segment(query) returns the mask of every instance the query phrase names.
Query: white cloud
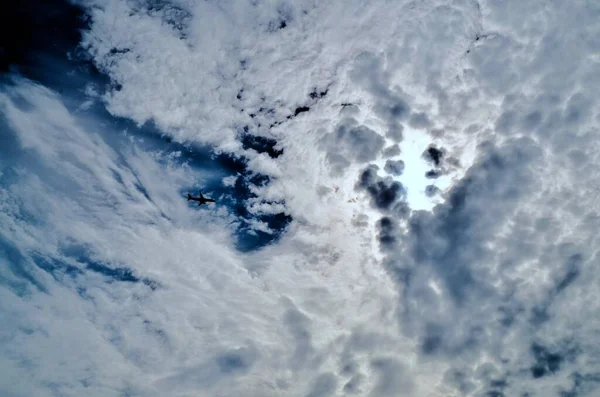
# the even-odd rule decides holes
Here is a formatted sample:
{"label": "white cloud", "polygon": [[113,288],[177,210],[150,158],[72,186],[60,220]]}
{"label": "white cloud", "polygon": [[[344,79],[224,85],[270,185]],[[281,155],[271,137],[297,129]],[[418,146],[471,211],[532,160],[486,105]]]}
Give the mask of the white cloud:
{"label": "white cloud", "polygon": [[[366,5],[359,2],[160,2],[151,9],[144,1],[85,1],[93,21],[83,40],[95,63],[119,85],[104,97],[110,112],[142,124],[150,119],[169,136],[248,158],[248,170],[269,175],[268,184],[249,187],[256,196],[247,202],[251,215],[287,213],[293,220],[280,240],[256,252],[239,253],[232,239],[236,217],[225,209],[194,212],[178,194],[202,176],[133,142],[114,138],[120,131],[102,129],[92,114],[68,112],[57,94],[21,79],[4,88],[0,101],[7,127],[2,133],[0,189],[2,325],[2,388],[15,395],[191,395],[320,396],[331,395],[448,396],[593,394],[598,380],[597,354],[598,208],[598,40],[597,5],[583,1],[555,4],[479,1],[447,4],[381,1]],[[445,151],[440,164],[429,164],[442,173],[439,203],[429,211],[408,211],[408,205],[426,197],[423,152],[430,142]],[[266,220],[245,220],[256,232],[273,233]],[[405,162],[404,173],[385,165],[389,156]],[[219,175],[219,184],[232,189],[236,177]],[[384,149],[394,141],[400,144],[400,154]],[[248,146],[243,133],[263,138]]]}

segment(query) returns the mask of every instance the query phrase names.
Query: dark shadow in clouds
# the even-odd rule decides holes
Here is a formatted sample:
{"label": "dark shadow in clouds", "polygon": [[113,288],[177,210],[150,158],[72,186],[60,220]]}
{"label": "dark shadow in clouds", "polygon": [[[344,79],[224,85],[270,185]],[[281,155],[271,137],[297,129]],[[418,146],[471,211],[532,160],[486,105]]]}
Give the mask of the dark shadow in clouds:
{"label": "dark shadow in clouds", "polygon": [[590,396],[594,396],[598,394],[598,389],[600,389],[600,373],[591,373],[583,374],[579,372],[575,372],[569,376],[573,380],[573,384],[570,390],[562,390],[559,395],[559,397],[571,397]]}
{"label": "dark shadow in clouds", "polygon": [[442,174],[441,171],[435,170],[430,170],[425,173],[425,177],[429,179],[435,179],[439,178]]}
{"label": "dark shadow in clouds", "polygon": [[358,123],[354,118],[346,117],[339,122],[332,133],[325,135],[321,140],[322,147],[326,150],[328,160],[332,167],[334,173],[342,172],[349,164],[354,162],[363,163],[375,160],[377,156],[383,149],[385,142],[384,138],[372,129]]}
{"label": "dark shadow in clouds", "polygon": [[277,18],[269,22],[267,28],[267,32],[274,33],[287,27],[289,23],[293,22],[294,18],[294,13],[293,9],[289,4],[285,3],[280,3],[277,9]]}
{"label": "dark shadow in clouds", "polygon": [[409,121],[409,125],[414,128],[418,128],[422,129],[426,128],[430,126],[430,122],[428,117],[427,114],[423,113],[413,113],[410,118]]}
{"label": "dark shadow in clouds", "polygon": [[444,151],[435,147],[436,146],[430,146],[423,152],[422,157],[427,161],[431,163],[436,167],[442,166],[441,165],[441,163],[444,157]]}
{"label": "dark shadow in clouds", "polygon": [[388,159],[385,164],[384,169],[386,172],[392,175],[397,176],[401,176],[404,170],[405,166],[404,162],[401,160],[390,160]]}
{"label": "dark shadow in clouds", "polygon": [[34,260],[37,266],[51,275],[56,281],[62,282],[66,276],[74,278],[80,275],[84,274],[81,268],[71,265],[59,260],[52,258],[45,257],[40,255],[35,255]]}
{"label": "dark shadow in clouds", "polygon": [[241,374],[247,372],[252,366],[258,357],[258,351],[253,347],[241,347],[243,348],[233,349],[219,354],[215,359],[219,369],[222,374]]}
{"label": "dark shadow in clouds", "polygon": [[444,341],[443,337],[444,331],[443,327],[438,324],[432,323],[427,324],[424,335],[421,342],[421,350],[423,354],[430,355],[434,355],[441,352],[441,351],[444,346]]}
{"label": "dark shadow in clouds", "polygon": [[386,137],[396,142],[401,142],[403,139],[403,133],[404,127],[402,124],[396,123],[394,124],[388,127],[388,128],[386,132]]}
{"label": "dark shadow in clouds", "polygon": [[532,377],[537,379],[547,375],[552,375],[560,370],[561,364],[564,359],[560,354],[552,353],[542,346],[537,344],[533,344],[531,349],[535,359],[535,364],[531,368]]}
{"label": "dark shadow in clouds", "polygon": [[351,394],[356,394],[360,393],[361,389],[360,387],[364,380],[364,375],[359,374],[355,374],[344,386],[343,389],[344,393]]}
{"label": "dark shadow in clouds", "polygon": [[199,364],[179,369],[176,373],[158,381],[164,387],[173,390],[177,390],[190,388],[206,390],[216,386],[220,382],[229,381],[248,372],[260,357],[259,351],[254,345],[250,345],[234,349],[225,350],[212,357],[208,357],[205,361]]}
{"label": "dark shadow in clouds", "polygon": [[295,117],[302,113],[307,112],[310,110],[310,107],[306,106],[299,106],[301,107],[297,107],[294,112],[294,117]]}
{"label": "dark shadow in clouds", "polygon": [[327,397],[332,395],[335,393],[337,386],[337,379],[335,375],[331,373],[325,373],[318,376],[315,382],[310,391],[305,397]]}
{"label": "dark shadow in clouds", "polygon": [[[48,292],[42,282],[36,277],[35,272],[27,258],[17,247],[0,233],[0,266],[6,268],[6,270],[0,270],[0,285],[5,285],[18,296],[22,297],[28,294],[29,286],[33,286],[38,290],[42,292]],[[4,274],[8,271],[11,273]]]}
{"label": "dark shadow in clouds", "polygon": [[556,286],[552,288],[545,299],[537,306],[532,309],[530,321],[534,326],[539,326],[550,319],[549,309],[552,304],[560,293],[561,293],[577,280],[579,276],[583,261],[583,254],[571,254],[565,261],[565,273],[563,277],[557,281]]}
{"label": "dark shadow in clouds", "polygon": [[410,212],[406,200],[406,190],[400,182],[394,180],[390,177],[383,178],[378,176],[377,172],[379,168],[375,165],[369,165],[362,173],[356,186],[357,189],[363,189],[367,191],[371,197],[371,205],[376,208],[385,211],[389,211],[399,216],[406,216]]}
{"label": "dark shadow in clouds", "polygon": [[121,267],[112,268],[103,264],[95,262],[88,262],[86,265],[86,269],[106,277],[109,282],[117,281],[118,282],[124,282],[137,283],[141,282],[153,290],[157,289],[158,283],[146,278],[140,278],[134,275],[133,271],[129,268]]}
{"label": "dark shadow in clouds", "polygon": [[391,357],[374,358],[371,362],[371,367],[378,376],[377,382],[371,392],[371,396],[387,396],[410,395],[414,386],[412,381],[408,375],[406,369],[402,363],[396,359]]}
{"label": "dark shadow in clouds", "polygon": [[401,152],[400,148],[398,144],[394,144],[394,145],[384,149],[383,154],[385,157],[390,157],[397,156],[401,154]]}
{"label": "dark shadow in clouds", "polygon": [[[92,260],[86,253],[85,247],[71,246],[62,251],[66,256],[62,258],[53,258],[38,254],[32,256],[33,262],[41,269],[47,272],[56,280],[60,282],[64,282],[66,276],[74,280],[79,277],[86,277],[86,273],[101,275],[107,283],[119,282],[130,283],[142,283],[152,290],[156,290],[159,286],[159,282],[143,277],[138,277],[132,269],[119,266],[113,267],[103,263]],[[72,261],[80,265],[78,267],[66,262]]]}
{"label": "dark shadow in clouds", "polygon": [[471,381],[470,376],[466,374],[462,371],[458,369],[454,368],[449,368],[444,374],[444,383],[452,386],[458,390],[465,395],[467,395],[473,391],[476,387],[475,383]]}
{"label": "dark shadow in clouds", "polygon": [[427,185],[425,191],[426,196],[428,197],[432,197],[441,192],[441,190],[437,187],[434,185]]}
{"label": "dark shadow in clouds", "polygon": [[561,370],[565,362],[573,362],[579,354],[579,349],[572,344],[574,343],[567,343],[562,345],[557,349],[552,350],[538,343],[533,343],[531,346],[531,352],[534,359],[534,363],[530,369],[531,371],[531,375],[535,380],[546,376],[550,376],[554,375]]}
{"label": "dark shadow in clouds", "polygon": [[328,92],[328,89],[326,89],[322,91],[318,91],[316,87],[315,87],[311,93],[309,93],[309,97],[312,99],[318,99],[326,96]]}
{"label": "dark shadow in clouds", "polygon": [[378,221],[377,225],[379,229],[379,240],[381,247],[385,250],[393,249],[395,247],[398,240],[398,225],[395,219],[391,217],[383,217]]}

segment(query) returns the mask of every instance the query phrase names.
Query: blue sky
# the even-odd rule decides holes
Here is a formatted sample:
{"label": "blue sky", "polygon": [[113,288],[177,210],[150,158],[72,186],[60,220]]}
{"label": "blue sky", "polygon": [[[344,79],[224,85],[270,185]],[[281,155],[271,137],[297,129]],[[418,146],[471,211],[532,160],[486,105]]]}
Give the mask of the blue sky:
{"label": "blue sky", "polygon": [[[309,1],[57,0],[10,5],[1,15],[16,27],[2,23],[0,98],[0,393],[4,396],[441,396],[596,396],[600,379],[598,360],[599,201],[600,8],[595,2],[501,2]],[[200,190],[217,202],[201,207],[186,202],[185,195]]]}

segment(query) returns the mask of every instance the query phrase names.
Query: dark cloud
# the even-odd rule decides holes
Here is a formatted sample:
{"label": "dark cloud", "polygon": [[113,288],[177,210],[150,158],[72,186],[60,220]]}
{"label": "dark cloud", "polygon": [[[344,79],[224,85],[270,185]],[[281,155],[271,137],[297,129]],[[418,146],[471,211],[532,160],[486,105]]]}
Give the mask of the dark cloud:
{"label": "dark cloud", "polygon": [[438,324],[431,323],[426,326],[424,335],[423,335],[421,343],[421,350],[423,354],[429,355],[433,355],[440,352],[442,350],[444,341],[443,336],[444,332],[443,327]]}
{"label": "dark cloud", "polygon": [[437,187],[434,185],[427,185],[425,189],[425,193],[427,197],[432,197],[440,193],[441,190]]}
{"label": "dark cloud", "polygon": [[404,162],[401,160],[390,160],[388,159],[385,164],[384,169],[386,172],[395,176],[399,176],[403,173],[405,166]]}
{"label": "dark cloud", "polygon": [[337,379],[335,375],[331,373],[325,373],[318,376],[310,392],[305,397],[325,397],[333,395],[336,389],[337,385]]}
{"label": "dark cloud", "polygon": [[401,151],[401,150],[398,144],[394,144],[394,145],[384,149],[383,154],[386,157],[392,157],[400,155]]}
{"label": "dark cloud", "polygon": [[362,173],[357,184],[357,188],[366,190],[370,194],[372,206],[381,210],[390,211],[400,215],[406,215],[408,210],[406,202],[406,190],[400,182],[394,180],[390,177],[380,178],[377,173],[378,167],[374,165],[369,165]]}
{"label": "dark cloud", "polygon": [[353,118],[346,118],[341,120],[334,132],[326,136],[321,141],[328,153],[328,160],[332,164],[334,171],[338,172],[346,168],[349,164],[354,162],[363,163],[375,160],[377,156],[382,150],[385,143],[384,138],[368,127],[361,125]]}
{"label": "dark cloud", "polygon": [[388,249],[392,247],[397,243],[398,239],[398,233],[399,233],[397,221],[391,217],[383,217],[378,221],[377,225],[379,229],[379,241],[381,246]]}
{"label": "dark cloud", "polygon": [[534,358],[534,363],[531,369],[531,376],[536,379],[546,376],[550,376],[555,374],[561,370],[563,364],[567,359],[572,360],[575,352],[572,348],[562,352],[558,350],[554,351],[549,350],[547,347],[537,343],[533,343],[531,347],[531,352]]}
{"label": "dark cloud", "polygon": [[386,132],[386,137],[396,142],[401,142],[403,139],[403,132],[404,128],[402,124],[396,123],[395,123],[388,125]]}
{"label": "dark cloud", "polygon": [[220,372],[226,374],[243,373],[248,371],[256,360],[258,356],[258,351],[254,348],[243,347],[243,348],[234,349],[223,353],[217,356],[215,360],[219,368]]}
{"label": "dark cloud", "polygon": [[382,103],[375,107],[376,113],[389,122],[389,125],[395,125],[398,121],[406,119],[410,112],[410,108],[407,102],[399,98],[390,98],[390,101],[387,103]]}
{"label": "dark cloud", "polygon": [[302,113],[307,112],[310,110],[310,107],[306,106],[299,106],[301,107],[297,107],[294,112],[294,116],[297,116]]}
{"label": "dark cloud", "polygon": [[430,170],[425,173],[425,177],[428,179],[435,179],[439,178],[442,174],[442,171],[438,170]]}
{"label": "dark cloud", "polygon": [[410,118],[409,121],[409,125],[414,128],[418,128],[423,129],[429,127],[431,123],[426,113],[412,113]]}
{"label": "dark cloud", "polygon": [[230,349],[224,351],[217,354],[213,357],[199,364],[179,369],[176,373],[165,378],[159,381],[163,386],[172,390],[177,390],[181,388],[194,387],[198,389],[205,390],[213,387],[222,382],[230,381],[232,379],[243,375],[250,371],[253,366],[259,358],[259,353],[256,347],[251,345],[238,348]]}
{"label": "dark cloud", "polygon": [[359,374],[355,374],[348,382],[347,381],[343,388],[343,391],[348,394],[357,394],[361,392],[361,383],[362,385],[364,379],[364,375]]}
{"label": "dark cloud", "polygon": [[449,368],[444,374],[444,382],[449,385],[460,391],[463,395],[467,395],[476,389],[476,383],[472,379],[473,375],[457,368]]}
{"label": "dark cloud", "polygon": [[318,91],[317,88],[314,88],[312,92],[308,96],[312,99],[317,99],[322,98],[326,96],[328,92],[328,89],[322,90],[323,91]]}
{"label": "dark cloud", "polygon": [[343,128],[339,129],[337,139],[346,143],[350,153],[353,153],[355,159],[360,162],[366,162],[375,159],[376,155],[382,150],[384,143],[384,139],[378,134],[376,132],[365,126],[360,126],[347,130]]}
{"label": "dark cloud", "polygon": [[591,104],[593,103],[590,98],[586,98],[585,94],[578,92],[571,96],[568,101],[563,115],[566,125],[578,125],[582,123],[587,122],[592,114]]}
{"label": "dark cloud", "polygon": [[436,167],[440,167],[445,154],[443,150],[438,148],[434,146],[430,146],[423,152],[422,156],[425,160],[431,163]]}
{"label": "dark cloud", "polygon": [[568,390],[561,390],[559,397],[570,397],[593,396],[598,394],[598,389],[600,389],[600,373],[581,373],[586,371],[582,371],[580,372],[575,372],[570,375],[572,382],[572,387]]}
{"label": "dark cloud", "polygon": [[[558,295],[562,293],[577,280],[580,275],[581,270],[584,259],[583,255],[579,253],[570,254],[567,250],[567,257],[564,261],[564,265],[563,276],[556,280],[556,285],[549,290],[544,300],[543,300],[532,309],[530,321],[535,326],[539,326],[546,321],[550,320],[551,316],[549,312],[550,307],[558,297]],[[560,258],[566,254],[559,249],[557,250],[550,250],[553,256]]]}
{"label": "dark cloud", "polygon": [[414,385],[404,365],[395,358],[389,357],[382,357],[380,358],[376,358],[371,361],[371,368],[377,373],[378,377],[377,382],[371,391],[370,396],[382,397],[387,396],[410,395],[414,387]]}

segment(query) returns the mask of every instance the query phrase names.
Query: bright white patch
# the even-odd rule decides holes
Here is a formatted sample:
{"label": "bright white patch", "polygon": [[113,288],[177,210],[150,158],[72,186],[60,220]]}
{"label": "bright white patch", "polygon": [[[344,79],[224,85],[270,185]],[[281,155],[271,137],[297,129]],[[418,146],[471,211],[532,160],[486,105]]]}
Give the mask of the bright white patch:
{"label": "bright white patch", "polygon": [[223,178],[222,181],[223,186],[225,186],[229,187],[234,186],[238,178],[238,176],[232,175],[233,176],[228,176]]}

